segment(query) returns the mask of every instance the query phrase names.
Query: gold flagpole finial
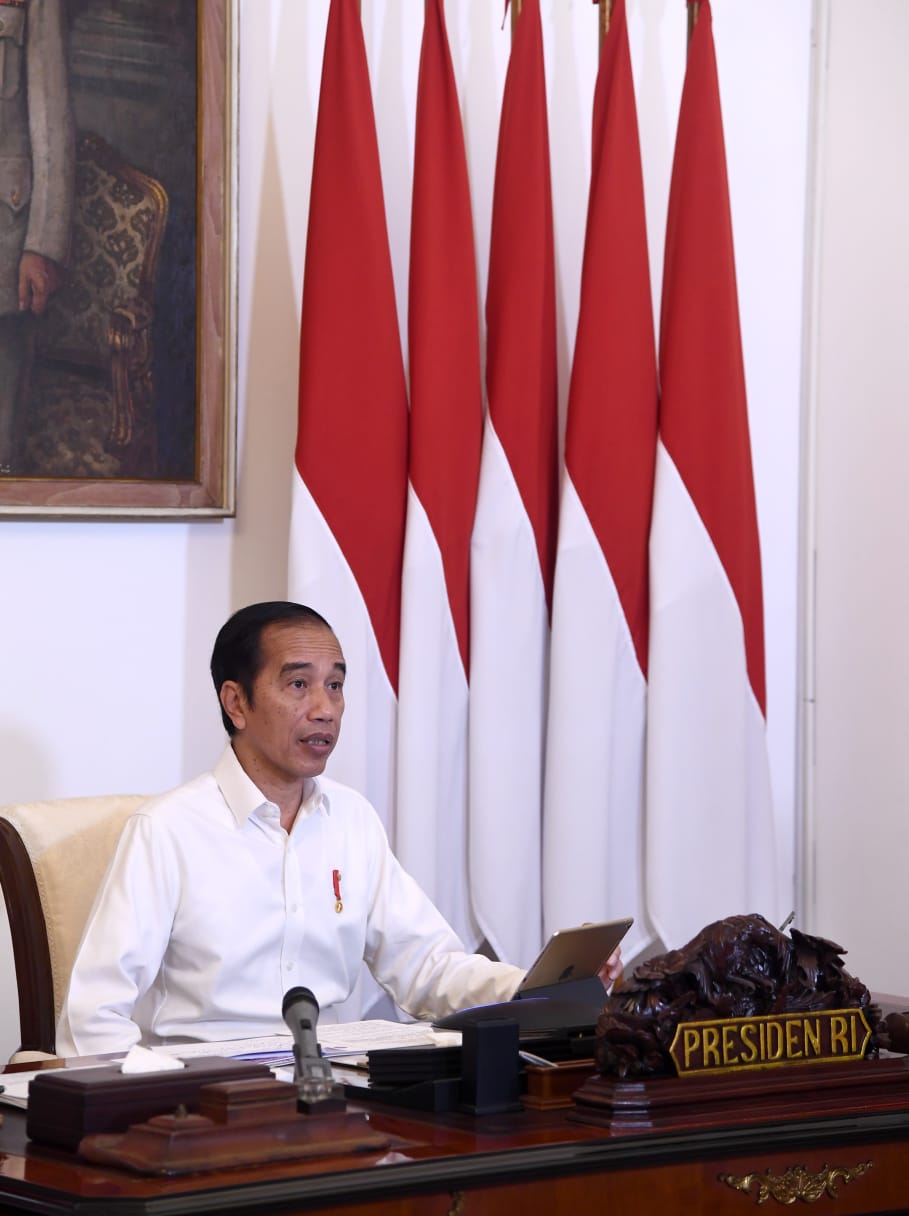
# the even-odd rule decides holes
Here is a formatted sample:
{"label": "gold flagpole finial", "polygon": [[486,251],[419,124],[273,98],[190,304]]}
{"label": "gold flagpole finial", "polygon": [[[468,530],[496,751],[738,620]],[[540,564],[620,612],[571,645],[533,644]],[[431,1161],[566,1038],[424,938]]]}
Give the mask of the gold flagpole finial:
{"label": "gold flagpole finial", "polygon": [[599,45],[601,50],[609,31],[611,20],[613,5],[613,0],[598,0],[599,6]]}
{"label": "gold flagpole finial", "polygon": [[511,18],[511,31],[513,37],[515,30],[522,8],[522,0],[510,0]]}
{"label": "gold flagpole finial", "polygon": [[688,0],[687,11],[687,38],[689,45],[698,19],[699,6],[700,8],[699,0]]}

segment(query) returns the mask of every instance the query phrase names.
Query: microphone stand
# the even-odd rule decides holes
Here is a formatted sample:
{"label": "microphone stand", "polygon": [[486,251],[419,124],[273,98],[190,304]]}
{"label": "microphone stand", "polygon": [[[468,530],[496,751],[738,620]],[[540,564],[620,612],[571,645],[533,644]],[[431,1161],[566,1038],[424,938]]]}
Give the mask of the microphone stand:
{"label": "microphone stand", "polygon": [[310,1114],[314,1114],[346,1109],[343,1087],[334,1080],[329,1061],[323,1058],[305,1058],[301,1056],[299,1045],[295,1044],[293,1049],[294,1059],[294,1078],[297,1095],[297,1107],[299,1111]]}
{"label": "microphone stand", "polygon": [[329,1061],[322,1057],[316,1034],[319,1006],[315,997],[308,988],[297,987],[287,992],[283,1000],[282,1013],[293,1035],[294,1076],[298,1111],[309,1114],[327,1113],[346,1109],[343,1087],[334,1080]]}

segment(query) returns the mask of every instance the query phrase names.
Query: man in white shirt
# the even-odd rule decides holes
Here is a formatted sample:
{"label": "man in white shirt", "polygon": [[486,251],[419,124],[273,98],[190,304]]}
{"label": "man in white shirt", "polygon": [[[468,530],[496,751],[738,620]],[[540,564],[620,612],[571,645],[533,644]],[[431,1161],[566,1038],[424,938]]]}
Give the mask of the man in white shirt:
{"label": "man in white shirt", "polygon": [[[466,952],[453,930],[392,854],[376,811],[359,793],[321,775],[337,742],[344,706],[345,661],[338,641],[325,619],[302,605],[278,602],[247,606],[220,629],[210,664],[230,742],[213,771],[145,804],[128,821],[84,932],[57,1032],[57,1053],[67,1055],[122,1051],[133,1045],[190,1040],[214,1041],[283,1033],[283,992],[301,983],[314,992],[324,1020],[336,1020],[335,1008],[351,994],[362,961],[403,1010],[416,1017],[439,1017],[469,1005],[510,999],[524,975],[522,969]],[[603,978],[615,978],[621,967],[616,954]]]}

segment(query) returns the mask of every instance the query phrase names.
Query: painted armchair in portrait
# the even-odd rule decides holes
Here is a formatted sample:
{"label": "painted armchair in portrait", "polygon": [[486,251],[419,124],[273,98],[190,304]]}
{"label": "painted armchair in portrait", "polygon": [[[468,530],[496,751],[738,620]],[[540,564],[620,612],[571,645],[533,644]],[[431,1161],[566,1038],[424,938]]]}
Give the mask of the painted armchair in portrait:
{"label": "painted armchair in portrait", "polygon": [[168,212],[168,197],[161,183],[126,162],[120,153],[95,134],[81,132],[77,141],[75,202],[70,263],[64,283],[35,327],[35,349],[27,391],[30,404],[24,438],[23,473],[54,477],[155,477],[157,470],[157,433],[154,407],[153,344],[157,265]]}

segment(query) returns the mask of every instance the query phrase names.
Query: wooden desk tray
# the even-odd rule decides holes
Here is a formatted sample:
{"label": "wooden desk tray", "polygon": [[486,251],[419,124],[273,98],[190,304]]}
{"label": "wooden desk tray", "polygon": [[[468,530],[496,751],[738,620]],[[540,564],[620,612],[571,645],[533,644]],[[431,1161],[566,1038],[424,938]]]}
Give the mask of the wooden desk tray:
{"label": "wooden desk tray", "polygon": [[97,1164],[113,1165],[146,1175],[174,1175],[280,1161],[386,1149],[390,1138],[372,1128],[365,1113],[331,1110],[322,1114],[298,1114],[295,1087],[285,1082],[249,1080],[204,1086],[200,1091],[200,1113],[188,1113],[182,1109],[172,1114],[158,1115],[119,1134],[98,1134],[86,1136],[79,1145],[79,1156]]}
{"label": "wooden desk tray", "polygon": [[834,1063],[804,1064],[706,1077],[667,1077],[623,1081],[595,1075],[579,1086],[573,1095],[574,1109],[567,1115],[570,1120],[608,1128],[613,1132],[743,1125],[868,1112],[904,1112],[909,1127],[909,1058],[902,1056]]}
{"label": "wooden desk tray", "polygon": [[143,1074],[123,1074],[119,1065],[41,1072],[29,1084],[27,1134],[35,1142],[75,1152],[84,1136],[93,1134],[125,1132],[128,1127],[157,1115],[172,1113],[180,1106],[193,1111],[198,1110],[199,1094],[204,1086],[223,1081],[273,1078],[267,1063],[216,1057],[195,1057],[186,1061],[184,1069]]}

